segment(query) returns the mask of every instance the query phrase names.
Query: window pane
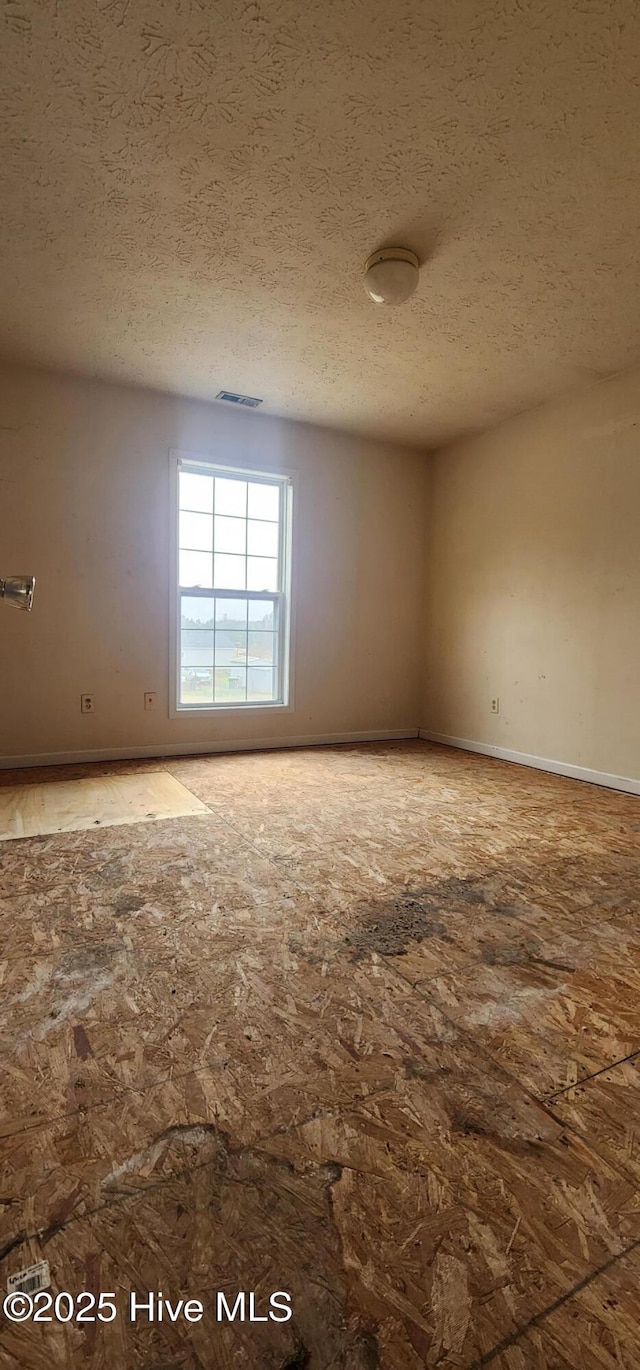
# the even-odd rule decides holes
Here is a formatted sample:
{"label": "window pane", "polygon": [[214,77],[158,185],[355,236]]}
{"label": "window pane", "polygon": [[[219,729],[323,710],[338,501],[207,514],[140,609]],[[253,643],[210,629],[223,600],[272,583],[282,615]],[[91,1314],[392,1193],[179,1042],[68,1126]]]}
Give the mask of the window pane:
{"label": "window pane", "polygon": [[240,702],[246,700],[247,675],[246,667],[233,667],[215,669],[215,703]]}
{"label": "window pane", "polygon": [[179,547],[185,549],[213,551],[213,519],[210,515],[187,512],[180,512]]}
{"label": "window pane", "polygon": [[214,702],[214,688],[213,683],[214,673],[212,669],[183,667],[180,674],[181,684],[181,692],[180,703],[185,704],[205,704]]}
{"label": "window pane", "polygon": [[225,627],[233,629],[246,629],[247,623],[247,601],[242,599],[235,599],[217,598],[216,603],[216,627]]}
{"label": "window pane", "polygon": [[271,601],[250,600],[248,607],[248,615],[250,628],[266,630],[273,630],[275,626],[275,604]]}
{"label": "window pane", "polygon": [[250,482],[248,489],[248,514],[249,518],[278,521],[279,517],[280,486]]}
{"label": "window pane", "polygon": [[254,590],[263,590],[275,591],[277,587],[277,560],[272,558],[254,557],[247,557],[247,588]]}
{"label": "window pane", "polygon": [[179,620],[178,703],[188,708],[270,703],[280,699],[280,628],[280,595],[283,572],[281,526],[288,509],[283,482],[275,477],[248,476],[201,465],[178,467],[179,534],[178,538]]}
{"label": "window pane", "polygon": [[180,551],[180,565],[179,570],[180,582],[181,586],[199,586],[203,588],[212,588],[212,557],[210,553],[189,551]]}
{"label": "window pane", "polygon": [[213,628],[215,607],[215,602],[214,598],[196,597],[191,597],[187,595],[181,595],[181,621],[182,627],[187,629],[205,627]]}
{"label": "window pane", "polygon": [[247,526],[245,520],[238,518],[215,515],[215,549],[217,553],[231,553],[244,555],[246,551],[246,530]]}
{"label": "window pane", "polygon": [[213,479],[208,476],[180,472],[179,491],[179,504],[181,509],[212,513],[213,509]]}
{"label": "window pane", "polygon": [[214,558],[214,586],[223,589],[245,589],[245,557],[215,553]]}
{"label": "window pane", "polygon": [[250,555],[265,557],[278,557],[278,525],[273,523],[251,520],[248,523],[248,535],[247,550]]}
{"label": "window pane", "polygon": [[246,663],[246,632],[239,630],[218,629],[215,635],[215,668],[238,665],[244,667]]}
{"label": "window pane", "polygon": [[186,667],[213,667],[213,631],[188,631],[183,630],[181,640],[181,666]]}
{"label": "window pane", "polygon": [[266,700],[275,698],[274,681],[275,674],[272,668],[249,666],[247,673],[247,699],[252,700]]}
{"label": "window pane", "polygon": [[216,477],[215,482],[215,514],[231,515],[246,517],[247,501],[247,481],[221,478]]}
{"label": "window pane", "polygon": [[275,633],[251,630],[248,636],[248,664],[271,665],[276,661],[275,650]]}

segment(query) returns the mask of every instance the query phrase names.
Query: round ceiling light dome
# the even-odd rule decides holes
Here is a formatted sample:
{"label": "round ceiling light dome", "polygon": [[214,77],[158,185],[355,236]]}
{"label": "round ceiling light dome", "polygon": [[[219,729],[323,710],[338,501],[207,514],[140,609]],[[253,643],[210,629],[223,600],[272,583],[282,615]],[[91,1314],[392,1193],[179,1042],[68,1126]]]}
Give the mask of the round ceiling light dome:
{"label": "round ceiling light dome", "polygon": [[364,276],[365,289],[371,300],[377,304],[399,304],[404,302],[415,292],[419,277],[419,260],[415,253],[407,249],[399,248],[383,248],[372,254],[365,263]]}

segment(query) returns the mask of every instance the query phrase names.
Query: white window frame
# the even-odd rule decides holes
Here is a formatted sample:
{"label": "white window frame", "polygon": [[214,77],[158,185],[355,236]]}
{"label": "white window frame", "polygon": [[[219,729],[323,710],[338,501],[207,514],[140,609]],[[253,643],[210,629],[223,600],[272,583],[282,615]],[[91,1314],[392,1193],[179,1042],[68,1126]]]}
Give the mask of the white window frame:
{"label": "white window frame", "polygon": [[[293,624],[292,599],[293,521],[295,471],[261,465],[249,468],[226,459],[170,449],[170,559],[170,657],[169,714],[171,718],[238,713],[291,712],[293,708]],[[191,704],[180,704],[180,638],[181,590],[179,578],[179,473],[183,469],[202,474],[259,481],[278,482],[282,488],[279,546],[280,588],[275,592],[201,589],[195,588],[189,593],[204,598],[221,593],[228,599],[278,600],[278,678],[280,685],[280,697],[276,700]]]}

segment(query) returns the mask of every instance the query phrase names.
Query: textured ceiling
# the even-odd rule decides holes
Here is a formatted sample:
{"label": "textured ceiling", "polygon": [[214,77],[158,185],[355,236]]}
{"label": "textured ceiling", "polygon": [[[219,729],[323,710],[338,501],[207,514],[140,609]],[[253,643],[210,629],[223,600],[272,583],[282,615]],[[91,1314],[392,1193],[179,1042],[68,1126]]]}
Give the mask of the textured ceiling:
{"label": "textured ceiling", "polygon": [[[265,397],[265,410],[432,446],[532,405],[587,378],[620,369],[640,357],[640,6],[633,0],[219,0],[1,0],[0,191],[3,248],[0,272],[0,353],[7,357],[208,398],[224,386]],[[361,286],[362,263],[377,246],[396,243],[415,249],[423,261],[418,295],[395,311],[370,305]]]}

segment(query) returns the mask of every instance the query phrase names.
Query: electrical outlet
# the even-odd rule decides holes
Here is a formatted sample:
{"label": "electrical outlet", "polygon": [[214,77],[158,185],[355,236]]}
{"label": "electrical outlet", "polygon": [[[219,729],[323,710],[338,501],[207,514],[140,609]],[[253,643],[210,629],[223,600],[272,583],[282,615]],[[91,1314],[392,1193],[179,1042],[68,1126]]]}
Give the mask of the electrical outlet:
{"label": "electrical outlet", "polygon": [[500,707],[500,702],[499,697],[493,697],[491,700],[491,712],[498,715]]}
{"label": "electrical outlet", "polygon": [[83,694],[81,697],[81,712],[86,714],[95,712],[95,700],[93,695],[87,694]]}
{"label": "electrical outlet", "polygon": [[144,707],[145,711],[156,711],[157,705],[157,692],[145,692],[144,697]]}

